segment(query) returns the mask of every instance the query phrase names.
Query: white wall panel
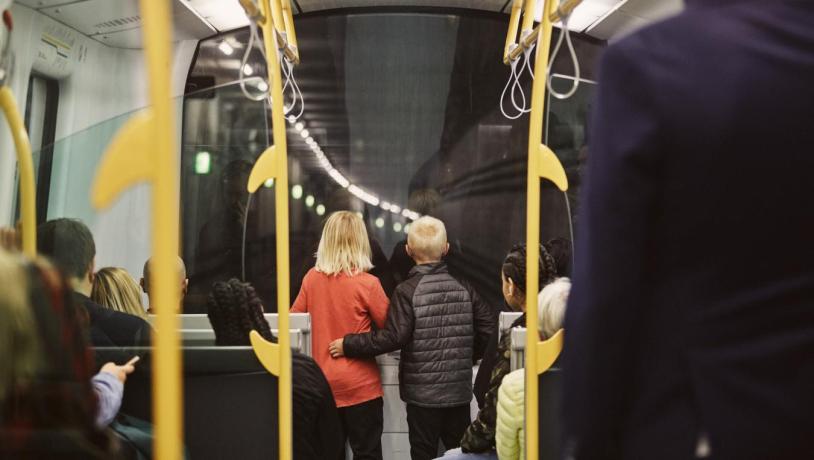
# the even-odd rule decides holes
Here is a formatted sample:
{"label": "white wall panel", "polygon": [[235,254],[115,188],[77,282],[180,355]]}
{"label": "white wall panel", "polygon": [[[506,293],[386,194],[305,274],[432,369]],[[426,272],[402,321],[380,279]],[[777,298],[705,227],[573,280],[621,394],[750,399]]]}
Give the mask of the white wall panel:
{"label": "white wall panel", "polygon": [[[146,106],[148,101],[143,52],[139,50],[125,50],[108,47],[77,33],[75,63],[72,74],[60,81],[60,95],[48,218],[65,217],[79,217],[91,227],[97,243],[97,266],[115,265],[124,267],[136,277],[140,276],[142,265],[149,253],[149,186],[138,186],[124,193],[109,210],[97,214],[89,205],[89,190],[102,153],[117,129],[137,110]],[[13,5],[15,32],[12,44],[16,60],[16,66],[11,85],[23,113],[29,74],[42,31],[47,27],[64,27],[51,19],[24,6]],[[0,133],[0,194],[0,226],[12,223],[15,196],[14,183],[16,164],[13,156],[4,153],[14,151],[7,128],[1,127]],[[175,43],[175,59],[171,62],[174,98],[182,95],[186,77],[196,45],[194,40]],[[181,99],[177,101],[179,140]]]}

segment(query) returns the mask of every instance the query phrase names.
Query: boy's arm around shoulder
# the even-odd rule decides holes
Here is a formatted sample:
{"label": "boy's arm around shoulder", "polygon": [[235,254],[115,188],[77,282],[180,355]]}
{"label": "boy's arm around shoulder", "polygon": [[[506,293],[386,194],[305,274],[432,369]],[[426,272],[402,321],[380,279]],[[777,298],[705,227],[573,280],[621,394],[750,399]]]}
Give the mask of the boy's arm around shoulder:
{"label": "boy's arm around shoulder", "polygon": [[343,344],[344,355],[349,358],[363,358],[370,357],[400,349],[411,339],[414,328],[415,318],[412,306],[412,293],[403,283],[394,292],[390,303],[384,328],[360,334],[349,334],[344,337]]}
{"label": "boy's arm around shoulder", "polygon": [[473,360],[476,361],[482,358],[488,343],[493,332],[497,326],[497,314],[495,310],[482,299],[472,286],[464,282],[463,285],[469,293],[471,299],[473,311],[474,331],[475,335],[474,340]]}

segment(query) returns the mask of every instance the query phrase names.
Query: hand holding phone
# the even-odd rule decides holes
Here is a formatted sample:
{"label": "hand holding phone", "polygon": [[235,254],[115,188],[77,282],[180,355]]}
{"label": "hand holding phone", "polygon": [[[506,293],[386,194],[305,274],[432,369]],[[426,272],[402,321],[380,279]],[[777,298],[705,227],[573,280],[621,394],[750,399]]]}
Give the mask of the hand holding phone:
{"label": "hand holding phone", "polygon": [[101,372],[107,372],[115,376],[123,383],[125,383],[127,376],[132,373],[135,369],[135,364],[140,360],[140,356],[136,356],[131,359],[125,364],[121,366],[117,365],[112,362],[107,363],[101,368]]}

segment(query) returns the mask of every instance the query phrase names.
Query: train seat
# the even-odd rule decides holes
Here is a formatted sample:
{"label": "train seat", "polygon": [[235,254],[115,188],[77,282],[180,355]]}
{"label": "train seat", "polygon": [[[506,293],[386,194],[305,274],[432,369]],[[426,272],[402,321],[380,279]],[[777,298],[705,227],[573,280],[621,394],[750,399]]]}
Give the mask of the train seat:
{"label": "train seat", "polygon": [[[538,420],[539,460],[559,459],[561,450],[561,406],[562,384],[562,371],[555,360],[555,365],[538,376]],[[511,370],[516,370],[525,367],[526,328],[516,327],[510,331],[511,337]]]}
{"label": "train seat", "polygon": [[[225,458],[258,459],[276,458],[278,450],[278,379],[266,371],[255,355],[251,347],[189,347],[183,349],[183,373],[185,445],[190,458],[212,459]],[[120,412],[148,421],[152,421],[152,400],[151,373],[153,348],[95,348],[95,355],[98,366],[108,361],[123,362],[136,354],[141,357],[135,372],[128,377]]]}
{"label": "train seat", "polygon": [[[215,346],[215,334],[206,314],[185,314],[179,316],[181,326],[180,330],[184,346]],[[290,323],[291,345],[292,349],[311,357],[311,322],[309,313],[289,313]],[[278,314],[268,313],[264,315],[269,324],[274,335],[278,334]],[[148,315],[148,322],[155,326],[155,315]]]}

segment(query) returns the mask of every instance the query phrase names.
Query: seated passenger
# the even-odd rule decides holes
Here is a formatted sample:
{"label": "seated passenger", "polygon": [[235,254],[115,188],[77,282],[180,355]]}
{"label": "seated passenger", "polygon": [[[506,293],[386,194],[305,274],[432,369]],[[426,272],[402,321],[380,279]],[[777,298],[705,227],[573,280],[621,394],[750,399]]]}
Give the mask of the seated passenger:
{"label": "seated passenger", "polygon": [[108,267],[100,269],[95,275],[90,298],[98,304],[119,312],[126,313],[146,319],[146,312],[143,306],[139,288],[133,279],[125,269],[116,267]]}
{"label": "seated passenger", "polygon": [[[503,380],[498,393],[497,420],[495,436],[497,455],[500,460],[518,460],[525,459],[524,416],[524,399],[525,369],[519,369],[508,374]],[[538,297],[538,330],[541,340],[550,339],[562,326],[571,285],[569,278],[558,278],[542,290]]]}
{"label": "seated passenger", "polygon": [[[497,348],[497,356],[491,374],[488,389],[484,397],[484,403],[475,420],[467,429],[461,441],[461,451],[467,453],[482,453],[494,455],[495,443],[496,408],[498,390],[503,378],[510,372],[510,334],[506,333],[502,336]],[[526,303],[526,245],[518,245],[511,250],[504,261],[501,272],[502,288],[505,301],[514,311],[525,311]],[[539,282],[541,287],[546,285],[556,277],[556,263],[541,244],[539,248]],[[525,313],[509,327],[524,326],[526,321]]]}
{"label": "seated passenger", "polygon": [[95,245],[91,232],[80,220],[61,218],[46,222],[37,228],[37,247],[41,254],[48,257],[64,275],[73,291],[74,301],[79,305],[83,306],[89,317],[91,343],[95,346],[110,346],[127,347],[149,345],[151,328],[147,322],[141,318],[109,309],[102,306],[90,299],[94,279]]}
{"label": "seated passenger", "polygon": [[[292,352],[294,430],[293,435],[293,452],[295,460],[308,460],[339,459],[344,450],[344,438],[335,403],[329,384],[313,359],[300,353]],[[266,340],[277,342],[263,314],[263,305],[251,285],[233,279],[228,282],[215,282],[208,304],[208,315],[216,335],[216,344],[224,346],[250,346],[249,334],[251,330],[257,330]]]}
{"label": "seated passenger", "polygon": [[352,358],[332,359],[329,353],[329,344],[331,340],[349,333],[370,331],[372,322],[382,329],[387,313],[388,301],[379,280],[367,272],[372,266],[370,244],[363,220],[356,214],[346,211],[332,213],[326,222],[318,248],[315,267],[307,272],[291,311],[311,314],[313,352],[314,358],[324,373],[332,389],[344,430],[347,435],[355,459],[382,459],[383,396],[379,369],[374,359],[360,359]]}
{"label": "seated passenger", "polygon": [[[184,298],[188,291],[189,281],[187,277],[186,266],[183,260],[179,257],[177,257],[177,268],[180,281],[180,297],[179,304],[177,307],[177,313],[182,313],[183,311]],[[149,304],[147,309],[147,313],[152,314],[156,313],[152,302],[152,298],[149,290],[151,261],[153,259],[148,259],[143,266],[143,273],[139,283],[143,291],[148,297]]]}
{"label": "seated passenger", "polygon": [[[488,391],[492,373],[498,356],[497,350],[499,331],[495,330],[489,341],[482,361],[479,366],[478,372],[474,384],[474,392],[479,408],[483,408],[486,392]],[[554,262],[555,266],[554,276],[559,277],[569,277],[571,272],[572,260],[572,245],[570,240],[563,238],[554,238],[543,243],[544,250],[550,255]],[[505,304],[502,311],[511,311],[517,309]],[[546,271],[542,258],[540,272],[542,276]],[[544,286],[543,278],[540,278],[540,289]]]}
{"label": "seated passenger", "polygon": [[115,416],[121,403],[124,379],[133,370],[132,365],[120,366],[108,362],[99,374],[91,378],[92,361],[85,337],[86,312],[75,304],[64,281],[55,270],[41,264],[25,264],[0,249],[0,285],[5,286],[0,301],[0,328],[9,330],[0,331],[0,367],[0,457],[27,458],[110,458],[120,453],[117,441],[105,428]]}
{"label": "seated passenger", "polygon": [[401,397],[407,405],[407,417],[412,460],[436,458],[439,440],[449,449],[457,447],[464,431],[470,422],[470,402],[472,398],[472,365],[482,354],[495,323],[491,309],[469,285],[451,276],[441,259],[449,247],[443,222],[432,217],[425,216],[411,223],[406,249],[417,265],[410,270],[407,280],[397,286],[384,329],[373,332],[349,334],[331,343],[333,357],[369,357],[401,349],[401,357],[399,378]]}

